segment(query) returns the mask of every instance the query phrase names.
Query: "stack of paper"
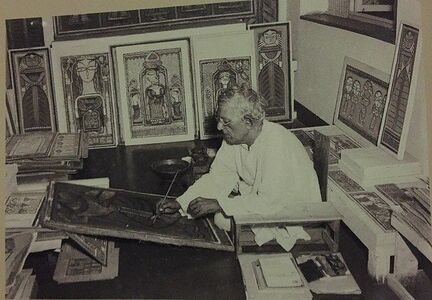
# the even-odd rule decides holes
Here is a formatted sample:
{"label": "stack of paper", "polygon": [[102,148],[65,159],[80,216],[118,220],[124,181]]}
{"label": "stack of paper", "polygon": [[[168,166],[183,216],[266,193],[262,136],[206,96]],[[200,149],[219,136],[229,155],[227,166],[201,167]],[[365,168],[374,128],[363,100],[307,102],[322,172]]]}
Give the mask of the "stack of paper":
{"label": "stack of paper", "polygon": [[27,299],[34,298],[34,294],[36,285],[36,276],[32,275],[32,269],[24,269],[16,276],[16,280],[14,285],[10,288],[9,292],[6,296],[6,299]]}
{"label": "stack of paper", "polygon": [[363,186],[372,186],[376,184],[395,183],[412,181],[415,177],[420,175],[422,173],[420,162],[406,152],[404,160],[399,160],[393,157],[381,149],[375,147],[371,148],[362,148],[341,150],[341,159],[338,166],[344,172]]}
{"label": "stack of paper", "polygon": [[87,157],[88,151],[88,136],[84,133],[65,133],[43,132],[37,132],[10,136],[6,141],[6,163],[16,163],[18,166],[18,182],[24,181],[27,182],[34,180],[51,179],[66,179],[68,174],[73,174],[83,167],[83,158]]}
{"label": "stack of paper", "polygon": [[18,165],[16,164],[6,164],[6,175],[4,184],[4,193],[5,191],[4,199],[8,198],[10,194],[17,191],[17,178],[16,178],[18,170]]}
{"label": "stack of paper", "polygon": [[5,245],[5,277],[6,281],[5,286],[5,293],[8,294],[16,283],[17,279],[17,275],[21,272],[26,259],[29,253],[31,245],[34,239],[35,235],[31,233],[16,233],[12,234],[6,234]]}

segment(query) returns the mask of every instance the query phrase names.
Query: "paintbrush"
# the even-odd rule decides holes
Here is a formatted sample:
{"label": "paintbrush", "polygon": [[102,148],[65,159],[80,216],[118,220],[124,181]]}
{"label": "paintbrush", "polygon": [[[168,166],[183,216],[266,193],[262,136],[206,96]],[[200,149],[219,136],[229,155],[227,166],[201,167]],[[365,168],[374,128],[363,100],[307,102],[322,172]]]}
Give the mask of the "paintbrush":
{"label": "paintbrush", "polygon": [[[170,192],[174,182],[177,176],[179,171],[177,170],[172,180],[164,197],[159,203],[158,207],[160,207],[166,200],[166,199]],[[155,216],[154,216],[152,224],[153,223],[154,223],[158,217],[159,217],[161,213],[160,209],[157,209],[156,212]]]}

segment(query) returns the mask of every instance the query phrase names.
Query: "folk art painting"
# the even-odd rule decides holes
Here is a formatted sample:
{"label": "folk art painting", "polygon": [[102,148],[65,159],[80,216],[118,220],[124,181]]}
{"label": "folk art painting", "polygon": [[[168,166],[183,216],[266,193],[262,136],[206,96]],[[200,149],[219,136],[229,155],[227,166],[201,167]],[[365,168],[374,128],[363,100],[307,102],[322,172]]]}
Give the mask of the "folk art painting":
{"label": "folk art painting", "polygon": [[113,100],[110,73],[109,58],[107,53],[63,56],[60,58],[64,106],[66,112],[67,128],[69,132],[84,132],[89,133],[89,147],[92,148],[115,145],[114,129],[115,125],[113,117]]}
{"label": "folk art painting", "polygon": [[390,82],[388,102],[385,109],[386,110],[385,119],[382,126],[379,145],[387,149],[399,159],[403,159],[405,149],[409,126],[415,94],[418,68],[418,59],[416,60],[417,51],[419,40],[419,29],[402,22],[399,34]]}
{"label": "folk art painting", "polygon": [[[227,233],[219,229],[208,219],[190,219],[177,213],[173,214],[156,214],[157,203],[164,197],[160,195],[146,194],[120,190],[97,188],[57,182],[50,185],[46,209],[43,213],[42,224],[47,227],[74,233],[144,240],[161,243],[227,250],[234,250]],[[174,201],[171,197],[165,201]]]}
{"label": "folk art painting", "polygon": [[383,119],[384,109],[386,102],[388,86],[388,75],[378,70],[346,56],[344,64],[342,75],[339,87],[339,92],[334,123],[353,136],[358,137],[358,140],[365,140],[372,144],[377,145],[382,119]]}
{"label": "folk art painting", "polygon": [[256,55],[256,65],[258,92],[266,99],[266,118],[270,120],[291,120],[293,111],[293,97],[291,65],[291,43],[290,22],[284,23],[275,23],[255,25],[250,25],[249,29],[253,29]]}
{"label": "folk art painting", "polygon": [[234,85],[251,84],[250,59],[249,57],[235,57],[237,58],[219,59],[213,59],[200,61],[201,96],[203,109],[203,118],[204,136],[218,135],[217,124],[215,117],[217,106],[217,100],[224,91]]}
{"label": "folk art painting", "polygon": [[24,133],[38,131],[56,131],[55,111],[50,66],[50,60],[49,53],[47,48],[32,48],[34,49],[13,50],[9,51],[11,64],[11,74],[13,74],[13,84],[15,92],[16,102],[19,124],[19,132]]}
{"label": "folk art painting", "polygon": [[363,208],[368,214],[372,216],[375,221],[386,231],[390,231],[394,229],[393,228],[390,223],[391,215],[391,209],[389,205],[379,196],[373,192],[362,191],[364,192],[360,192],[350,193],[349,196]]}
{"label": "folk art painting", "polygon": [[193,102],[189,49],[189,44],[187,40],[180,40],[167,42],[148,43],[126,46],[116,46],[111,49],[116,62],[116,70],[118,86],[118,99],[121,112],[123,138],[126,145],[191,140],[195,137]]}

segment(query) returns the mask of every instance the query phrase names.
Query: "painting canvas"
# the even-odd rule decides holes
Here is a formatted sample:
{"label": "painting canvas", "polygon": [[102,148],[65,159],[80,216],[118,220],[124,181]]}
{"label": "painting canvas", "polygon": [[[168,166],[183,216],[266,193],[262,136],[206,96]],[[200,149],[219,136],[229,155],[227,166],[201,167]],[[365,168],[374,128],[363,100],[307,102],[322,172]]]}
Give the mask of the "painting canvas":
{"label": "painting canvas", "polygon": [[[91,187],[57,182],[50,185],[46,208],[42,215],[41,221],[43,225],[49,228],[90,235],[107,236],[144,240],[158,243],[200,247],[224,250],[233,250],[233,246],[226,232],[219,229],[209,220],[205,218],[197,219],[190,219],[177,213],[173,214],[156,214],[156,205],[163,197],[162,195],[144,194],[129,191]],[[170,197],[167,201],[176,201]]]}
{"label": "painting canvas", "polygon": [[354,193],[350,193],[349,196],[361,206],[368,214],[372,216],[375,221],[386,231],[390,231],[393,230],[390,222],[391,216],[391,209],[389,205],[379,196],[373,192],[358,192]]}
{"label": "painting canvas", "polygon": [[291,31],[290,22],[282,23],[270,23],[255,25],[250,25],[249,29],[253,30],[256,54],[257,82],[259,94],[263,96],[266,101],[266,118],[270,120],[292,120],[294,102],[291,63],[291,55],[292,51],[291,42]]}
{"label": "painting canvas", "polygon": [[103,50],[96,47],[92,44],[79,41],[69,41],[67,42],[54,42],[52,46],[53,68],[55,74],[54,78],[56,82],[55,89],[59,123],[59,130],[62,132],[70,132],[74,133],[81,132],[87,133],[89,138],[89,148],[95,148],[112,147],[117,144],[112,77],[109,55],[107,49]]}
{"label": "painting canvas", "polygon": [[116,63],[117,88],[118,100],[121,111],[121,126],[123,139],[126,145],[143,144],[192,140],[195,136],[192,83],[188,39],[166,42],[148,43],[126,46],[117,46],[112,48]]}
{"label": "painting canvas", "polygon": [[235,57],[237,58],[221,59],[213,59],[200,61],[201,93],[201,99],[203,99],[202,108],[203,106],[203,123],[204,135],[218,135],[217,123],[215,117],[217,106],[217,99],[226,89],[235,84],[239,85],[246,84],[250,85],[251,76],[250,67],[250,57]]}
{"label": "painting canvas", "polygon": [[9,51],[11,64],[11,74],[13,74],[13,83],[17,105],[18,118],[19,122],[19,132],[24,133],[38,131],[56,131],[56,120],[51,76],[49,52],[47,48],[32,48],[34,49],[13,50]]}
{"label": "painting canvas", "polygon": [[198,115],[197,123],[199,124],[199,135],[201,139],[208,139],[220,135],[217,129],[217,125],[215,119],[215,114],[217,106],[217,98],[223,90],[235,84],[240,85],[245,83],[256,91],[256,62],[255,57],[253,32],[244,28],[235,32],[228,32],[224,34],[205,35],[192,38],[192,42],[194,57],[195,87],[196,88]]}
{"label": "painting canvas", "polygon": [[403,159],[404,154],[415,95],[419,60],[415,58],[418,54],[419,33],[419,29],[406,24],[402,23],[399,33],[394,60],[389,90],[388,98],[385,110],[385,116],[381,131],[380,140],[380,146],[397,156],[398,159]]}
{"label": "painting canvas", "polygon": [[345,57],[343,70],[339,86],[339,90],[334,120],[334,124],[353,137],[358,141],[364,141],[369,144],[377,145],[387,95],[389,76],[379,70],[373,68],[349,57]]}

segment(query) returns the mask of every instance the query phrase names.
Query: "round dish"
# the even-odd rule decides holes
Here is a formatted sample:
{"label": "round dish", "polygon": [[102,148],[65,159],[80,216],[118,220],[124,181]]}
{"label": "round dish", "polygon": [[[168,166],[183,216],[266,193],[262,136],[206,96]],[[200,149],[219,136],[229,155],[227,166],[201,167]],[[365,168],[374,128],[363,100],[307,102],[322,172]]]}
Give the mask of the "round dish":
{"label": "round dish", "polygon": [[159,160],[152,163],[151,166],[152,170],[163,178],[168,179],[172,179],[177,171],[179,176],[180,175],[186,172],[190,165],[188,162],[181,159],[165,159],[163,160]]}

